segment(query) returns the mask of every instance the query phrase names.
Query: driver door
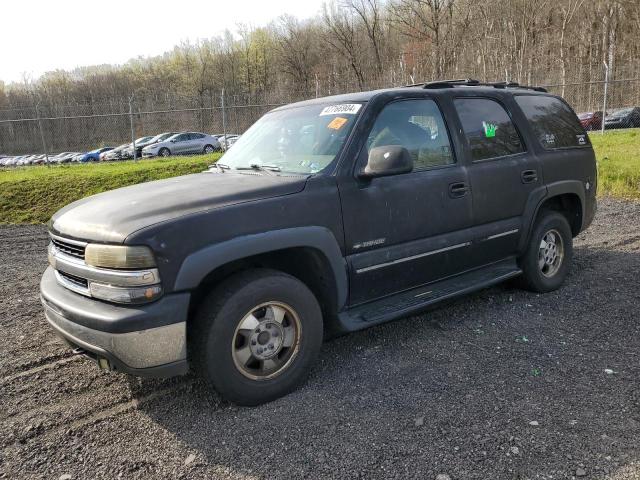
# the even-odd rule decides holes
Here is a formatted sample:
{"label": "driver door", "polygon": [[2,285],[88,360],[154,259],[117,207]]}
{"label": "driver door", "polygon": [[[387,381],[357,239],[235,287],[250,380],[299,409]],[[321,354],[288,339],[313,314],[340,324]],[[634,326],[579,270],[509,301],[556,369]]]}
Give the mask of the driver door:
{"label": "driver door", "polygon": [[[473,225],[471,192],[465,167],[456,161],[445,122],[438,106],[432,99],[424,98],[395,101],[386,105],[378,116],[368,138],[359,155],[355,173],[352,177],[339,179],[345,234],[345,245],[350,275],[350,304],[354,305],[429,283],[468,269],[471,235],[470,229]],[[366,165],[369,149],[390,144],[401,145],[409,151],[414,163],[413,172],[367,179],[358,178],[357,173]]]}

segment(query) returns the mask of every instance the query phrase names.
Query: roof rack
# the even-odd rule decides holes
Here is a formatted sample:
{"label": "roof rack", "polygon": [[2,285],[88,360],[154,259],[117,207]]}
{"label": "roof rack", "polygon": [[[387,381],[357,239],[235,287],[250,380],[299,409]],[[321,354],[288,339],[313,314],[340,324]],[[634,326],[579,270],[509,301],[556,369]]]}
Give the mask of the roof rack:
{"label": "roof rack", "polygon": [[421,87],[425,89],[430,89],[453,88],[457,86],[484,86],[502,89],[513,88],[527,89],[542,92],[548,92],[545,88],[541,87],[520,85],[518,82],[480,82],[479,80],[467,78],[467,79],[444,80],[420,83],[411,85],[407,85],[407,87]]}

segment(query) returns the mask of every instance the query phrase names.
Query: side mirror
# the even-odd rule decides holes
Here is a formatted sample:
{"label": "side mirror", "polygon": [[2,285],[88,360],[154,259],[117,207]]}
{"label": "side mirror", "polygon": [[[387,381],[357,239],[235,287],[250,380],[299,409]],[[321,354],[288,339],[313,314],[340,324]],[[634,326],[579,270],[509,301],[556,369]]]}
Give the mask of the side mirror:
{"label": "side mirror", "polygon": [[173,139],[169,141],[172,143],[176,143],[176,141],[177,140]]}
{"label": "side mirror", "polygon": [[361,178],[371,178],[408,173],[413,170],[413,160],[407,149],[399,145],[390,145],[372,148],[369,153],[367,164],[363,170],[357,175]]}

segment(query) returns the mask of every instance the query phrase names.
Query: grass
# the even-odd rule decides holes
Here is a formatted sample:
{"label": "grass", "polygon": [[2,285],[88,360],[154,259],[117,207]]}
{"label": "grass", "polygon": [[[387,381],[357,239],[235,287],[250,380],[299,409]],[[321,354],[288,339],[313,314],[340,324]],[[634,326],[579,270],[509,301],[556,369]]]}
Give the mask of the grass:
{"label": "grass", "polygon": [[72,164],[56,166],[32,166],[0,170],[0,224],[31,223],[44,223],[59,209],[69,203],[86,196],[128,185],[202,171],[219,158],[219,154],[188,157],[179,157],[167,159],[128,161],[113,163]]}
{"label": "grass", "polygon": [[598,192],[600,196],[610,196],[627,199],[640,200],[640,129],[627,129],[621,130],[608,131],[603,135],[598,132],[591,133],[590,138],[593,145],[598,163]]}
{"label": "grass", "polygon": [[[219,154],[192,157],[108,163],[54,166],[50,167],[42,166],[0,170],[0,224],[31,223],[44,223],[60,208],[69,203],[86,196],[128,185],[201,171],[219,158]],[[605,132],[604,136],[594,131],[590,137],[596,153],[599,171],[599,194],[621,198],[640,200],[640,128]]]}

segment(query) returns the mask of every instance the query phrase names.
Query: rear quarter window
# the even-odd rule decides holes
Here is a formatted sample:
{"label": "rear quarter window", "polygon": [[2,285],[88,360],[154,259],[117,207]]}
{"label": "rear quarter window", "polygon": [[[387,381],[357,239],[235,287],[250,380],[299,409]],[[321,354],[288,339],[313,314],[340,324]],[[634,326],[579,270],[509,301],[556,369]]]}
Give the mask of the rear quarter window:
{"label": "rear quarter window", "polygon": [[514,98],[529,122],[536,138],[541,146],[547,150],[589,146],[589,140],[576,115],[566,103],[556,97],[533,95],[519,95]]}

